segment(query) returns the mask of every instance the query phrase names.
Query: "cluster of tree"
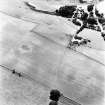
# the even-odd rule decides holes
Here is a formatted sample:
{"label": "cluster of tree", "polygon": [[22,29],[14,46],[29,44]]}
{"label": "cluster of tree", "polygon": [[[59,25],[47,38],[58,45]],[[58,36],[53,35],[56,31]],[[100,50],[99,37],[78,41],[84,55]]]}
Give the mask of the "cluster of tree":
{"label": "cluster of tree", "polygon": [[76,11],[77,6],[71,5],[73,6],[66,6],[68,5],[60,7],[57,11],[56,9],[56,14],[63,17],[70,18],[73,16],[74,12],[75,11]]}
{"label": "cluster of tree", "polygon": [[58,102],[61,95],[60,91],[56,89],[52,90],[51,89],[49,99],[51,100],[49,104],[50,105],[58,105]]}

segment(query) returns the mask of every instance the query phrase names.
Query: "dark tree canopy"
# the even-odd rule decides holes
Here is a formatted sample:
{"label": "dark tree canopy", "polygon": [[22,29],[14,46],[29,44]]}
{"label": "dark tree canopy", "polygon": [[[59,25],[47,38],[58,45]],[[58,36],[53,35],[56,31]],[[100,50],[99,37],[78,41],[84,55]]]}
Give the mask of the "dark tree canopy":
{"label": "dark tree canopy", "polygon": [[92,5],[88,5],[87,8],[88,12],[91,12],[93,10],[94,6],[93,3]]}
{"label": "dark tree canopy", "polygon": [[87,20],[88,24],[97,25],[97,20],[93,18],[88,18]]}
{"label": "dark tree canopy", "polygon": [[88,15],[89,14],[85,13],[81,16],[81,20],[85,21],[86,20],[87,20]]}
{"label": "dark tree canopy", "polygon": [[56,10],[56,13],[61,16],[63,17],[70,18],[73,16],[75,9],[76,11],[77,6],[71,5],[73,6],[63,6],[58,9],[60,10]]}
{"label": "dark tree canopy", "polygon": [[54,101],[58,101],[61,95],[60,91],[56,90],[51,90],[50,93],[50,99]]}
{"label": "dark tree canopy", "polygon": [[55,101],[50,101],[49,105],[57,105],[59,104]]}
{"label": "dark tree canopy", "polygon": [[85,3],[87,2],[83,0],[79,0],[80,3]]}

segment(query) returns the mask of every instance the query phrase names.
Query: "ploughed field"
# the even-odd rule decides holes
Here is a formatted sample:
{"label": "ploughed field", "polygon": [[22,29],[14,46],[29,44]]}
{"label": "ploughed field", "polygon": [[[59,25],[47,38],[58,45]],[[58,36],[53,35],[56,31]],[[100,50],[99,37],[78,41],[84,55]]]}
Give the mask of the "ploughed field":
{"label": "ploughed field", "polygon": [[[85,30],[79,35],[88,38],[93,42],[89,46],[93,47],[91,48],[83,46],[77,48],[77,51],[74,51],[67,48],[66,47],[68,43],[68,34],[72,35],[76,31],[77,27],[70,22],[63,18],[54,16],[51,16],[31,11],[23,2],[22,0],[0,0],[0,33],[0,65],[4,65],[10,69],[15,69],[17,72],[22,74],[22,77],[20,77],[16,74],[14,74],[10,71],[0,66],[0,104],[5,105],[45,105],[49,103],[49,94],[50,90],[56,88],[60,90],[64,95],[84,105],[104,105],[104,84],[105,80],[104,76],[105,64],[105,43],[101,37],[100,38],[100,33],[90,30]],[[39,8],[52,11],[60,5],[54,4],[35,0],[37,1],[30,1],[33,3]],[[63,104],[60,101],[59,104]]]}

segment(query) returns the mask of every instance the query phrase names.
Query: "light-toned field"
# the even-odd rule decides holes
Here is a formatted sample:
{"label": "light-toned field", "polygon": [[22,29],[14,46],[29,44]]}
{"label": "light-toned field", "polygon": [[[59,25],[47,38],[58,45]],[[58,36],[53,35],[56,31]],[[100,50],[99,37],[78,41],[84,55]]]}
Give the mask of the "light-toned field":
{"label": "light-toned field", "polygon": [[[1,0],[0,3],[0,65],[3,65],[11,69],[15,68],[17,72],[21,72],[23,77],[18,77],[17,75],[13,74],[8,70],[4,68],[0,67],[0,105],[48,105],[49,99],[49,94],[50,90],[56,88],[60,90],[64,95],[84,105],[104,105],[105,99],[104,101],[104,96],[105,88],[104,90],[105,83],[104,85],[105,79],[105,43],[101,37],[100,38],[100,33],[94,31],[88,30],[84,30],[80,35],[84,37],[88,38],[93,42],[89,46],[93,48],[84,47],[86,46],[77,48],[77,52],[66,48],[68,41],[68,37],[65,35],[74,33],[78,27],[74,26],[71,22],[69,22],[65,19],[60,17],[52,16],[34,12],[24,5],[23,0]],[[53,11],[55,8],[59,7],[59,3],[55,4],[51,4],[51,2],[41,1],[34,0],[34,1],[31,0],[36,6],[42,9],[49,10]],[[60,105],[63,103],[59,103]]]}

